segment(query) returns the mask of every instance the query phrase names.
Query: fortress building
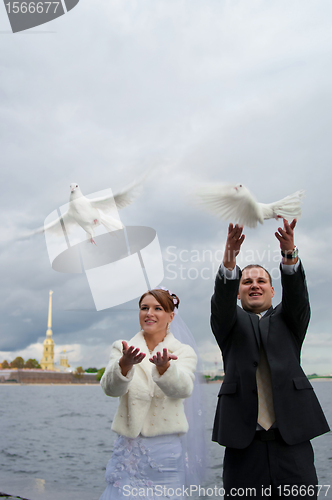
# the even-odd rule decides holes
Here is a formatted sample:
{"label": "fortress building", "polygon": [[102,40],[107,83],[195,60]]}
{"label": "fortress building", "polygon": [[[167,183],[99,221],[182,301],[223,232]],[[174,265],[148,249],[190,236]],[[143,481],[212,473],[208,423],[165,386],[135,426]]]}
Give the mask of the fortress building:
{"label": "fortress building", "polygon": [[50,289],[49,296],[48,322],[48,328],[46,332],[46,338],[44,341],[43,356],[40,362],[40,365],[43,370],[54,370],[54,342],[52,338],[52,297],[53,291]]}
{"label": "fortress building", "polygon": [[61,355],[60,356],[60,372],[68,372],[70,367],[70,366],[68,363],[68,357],[66,356],[66,352],[67,351],[63,350]]}

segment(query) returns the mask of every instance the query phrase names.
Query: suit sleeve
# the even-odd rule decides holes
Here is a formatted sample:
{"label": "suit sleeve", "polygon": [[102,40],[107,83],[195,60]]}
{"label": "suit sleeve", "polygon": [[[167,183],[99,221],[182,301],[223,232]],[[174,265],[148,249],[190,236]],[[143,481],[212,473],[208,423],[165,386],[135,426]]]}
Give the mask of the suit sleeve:
{"label": "suit sleeve", "polygon": [[179,358],[176,360],[171,360],[169,368],[161,375],[159,373],[155,365],[152,368],[152,377],[155,383],[156,383],[168,398],[181,399],[188,398],[191,394],[193,390],[193,384],[195,376],[195,371],[197,363],[197,357],[193,349],[187,345],[183,345],[173,353]]}
{"label": "suit sleeve", "polygon": [[130,383],[134,374],[135,366],[128,372],[126,376],[122,375],[120,366],[119,365],[119,361],[122,355],[122,341],[116,341],[112,346],[110,360],[107,366],[100,382],[101,386],[104,391],[106,395],[110,396],[115,397],[123,396],[128,391]]}
{"label": "suit sleeve", "polygon": [[294,274],[287,274],[283,272],[281,267],[282,295],[282,310],[286,321],[294,334],[299,340],[303,341],[307,330],[310,318],[310,305],[305,275],[302,263],[300,263],[300,266]]}
{"label": "suit sleeve", "polygon": [[241,275],[241,270],[237,265],[237,279],[227,279],[222,273],[220,269],[219,270],[216,277],[215,284],[214,293],[211,300],[211,327],[220,348],[223,342],[231,330],[237,318],[237,298],[239,283]]}

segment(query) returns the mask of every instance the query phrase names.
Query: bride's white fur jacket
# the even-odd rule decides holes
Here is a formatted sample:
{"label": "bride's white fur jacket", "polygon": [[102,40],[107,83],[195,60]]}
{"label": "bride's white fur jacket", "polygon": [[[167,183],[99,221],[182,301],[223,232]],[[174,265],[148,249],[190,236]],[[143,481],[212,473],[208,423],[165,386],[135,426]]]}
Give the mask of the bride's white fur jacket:
{"label": "bride's white fur jacket", "polygon": [[112,425],[112,430],[123,436],[134,438],[141,434],[147,437],[165,434],[184,433],[188,431],[188,423],[184,411],[183,400],[191,395],[193,388],[194,374],[197,362],[197,357],[193,349],[175,339],[172,333],[168,333],[162,342],[154,349],[153,354],[166,348],[171,353],[177,356],[178,360],[171,360],[169,368],[160,376],[156,366],[149,361],[150,355],[142,332],[138,332],[127,344],[137,347],[147,355],[141,363],[135,365],[124,377],[119,366],[119,361],[122,355],[122,340],[117,341],[113,344],[110,359],[101,381],[101,385],[107,396],[120,397],[119,406]]}

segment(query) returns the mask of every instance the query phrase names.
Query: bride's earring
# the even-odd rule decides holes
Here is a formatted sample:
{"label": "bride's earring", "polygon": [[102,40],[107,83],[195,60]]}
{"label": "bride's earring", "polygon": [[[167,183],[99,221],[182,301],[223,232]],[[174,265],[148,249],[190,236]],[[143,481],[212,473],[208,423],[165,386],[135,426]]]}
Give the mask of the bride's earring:
{"label": "bride's earring", "polygon": [[166,331],[168,335],[170,332],[170,324],[167,324],[167,330]]}

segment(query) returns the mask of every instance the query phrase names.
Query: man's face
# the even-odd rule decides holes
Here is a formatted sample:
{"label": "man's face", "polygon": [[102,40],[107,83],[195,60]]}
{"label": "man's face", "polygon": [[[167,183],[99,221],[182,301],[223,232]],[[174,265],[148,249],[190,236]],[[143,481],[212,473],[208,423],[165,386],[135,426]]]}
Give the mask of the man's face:
{"label": "man's face", "polygon": [[270,283],[269,277],[265,270],[259,267],[253,267],[255,268],[244,269],[239,286],[238,298],[241,302],[243,309],[251,312],[258,313],[265,311],[272,305],[272,298],[274,295],[274,289]]}

